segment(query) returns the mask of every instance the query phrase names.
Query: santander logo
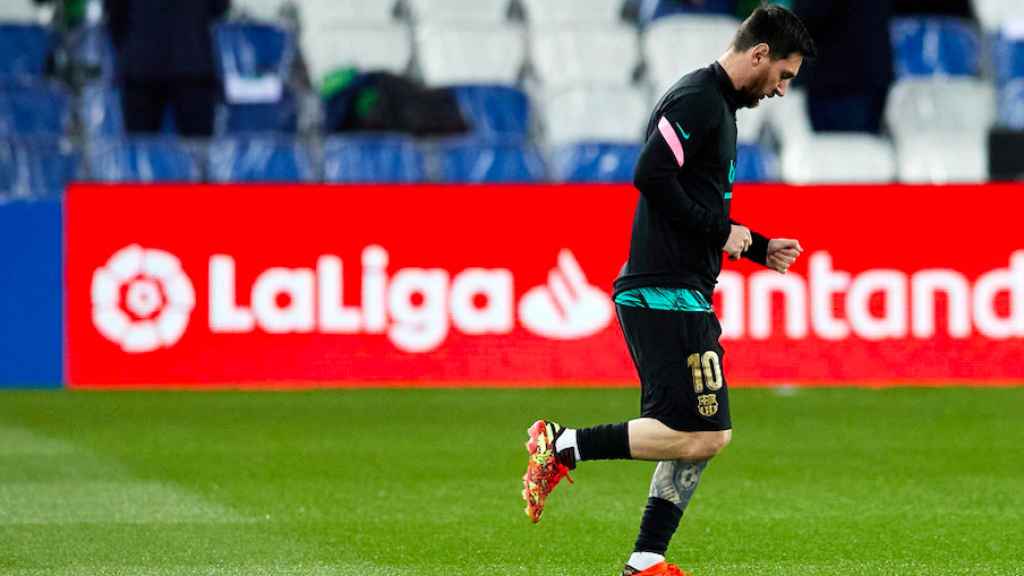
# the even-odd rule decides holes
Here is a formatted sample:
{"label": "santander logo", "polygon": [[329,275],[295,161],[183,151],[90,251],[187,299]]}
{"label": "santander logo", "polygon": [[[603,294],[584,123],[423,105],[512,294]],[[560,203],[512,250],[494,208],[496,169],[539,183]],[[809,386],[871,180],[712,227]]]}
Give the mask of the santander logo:
{"label": "santander logo", "polygon": [[[248,290],[248,306],[239,303],[236,275],[236,260],[231,256],[217,253],[209,258],[209,330],[215,334],[263,332],[273,334],[313,333],[330,334],[384,334],[400,351],[425,354],[440,347],[453,329],[467,335],[508,334],[516,328],[516,321],[529,332],[547,339],[566,340],[586,338],[607,329],[614,313],[609,294],[591,285],[571,250],[561,249],[546,284],[529,289],[516,305],[513,271],[502,268],[468,268],[453,274],[442,268],[405,268],[388,273],[389,254],[382,246],[370,245],[361,252],[360,306],[345,304],[343,260],[335,255],[321,255],[313,268],[269,268],[258,275]],[[144,249],[134,245],[118,251],[105,266],[94,272],[93,285],[94,324],[100,333],[132,354],[173,346],[183,335],[195,300],[191,285],[176,258],[165,251]]]}
{"label": "santander logo", "polygon": [[116,252],[105,265],[94,271],[91,286],[92,316],[94,325],[103,336],[120,346],[123,351],[131,353],[149,352],[160,348],[173,346],[183,335],[196,302],[192,284],[183,271],[177,258],[167,252],[131,245]]}

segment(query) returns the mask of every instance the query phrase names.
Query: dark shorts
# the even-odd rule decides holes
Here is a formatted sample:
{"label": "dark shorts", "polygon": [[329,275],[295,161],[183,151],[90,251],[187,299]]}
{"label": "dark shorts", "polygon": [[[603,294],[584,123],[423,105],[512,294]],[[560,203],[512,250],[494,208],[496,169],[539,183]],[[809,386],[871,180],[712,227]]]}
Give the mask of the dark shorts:
{"label": "dark shorts", "polygon": [[706,312],[678,312],[617,305],[618,319],[640,378],[642,391],[641,416],[656,419],[670,428],[680,431],[717,431],[731,428],[727,387],[722,364],[724,351],[719,342],[721,328],[715,314]]}

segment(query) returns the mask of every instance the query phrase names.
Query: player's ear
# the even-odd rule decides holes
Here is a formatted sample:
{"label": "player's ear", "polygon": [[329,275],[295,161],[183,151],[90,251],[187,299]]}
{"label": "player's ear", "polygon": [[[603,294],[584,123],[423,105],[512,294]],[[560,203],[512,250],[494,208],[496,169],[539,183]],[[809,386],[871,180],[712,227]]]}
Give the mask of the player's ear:
{"label": "player's ear", "polygon": [[764,42],[757,44],[751,48],[751,64],[756,67],[770,61],[770,48],[768,44]]}

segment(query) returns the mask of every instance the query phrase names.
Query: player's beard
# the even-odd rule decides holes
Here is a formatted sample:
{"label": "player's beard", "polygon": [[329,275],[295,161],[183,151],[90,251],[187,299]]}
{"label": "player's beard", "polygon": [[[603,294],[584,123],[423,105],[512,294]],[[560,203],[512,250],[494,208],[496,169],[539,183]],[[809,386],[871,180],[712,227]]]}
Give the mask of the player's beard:
{"label": "player's beard", "polygon": [[742,108],[754,108],[759,105],[762,95],[760,91],[750,88],[745,88],[741,91],[740,104]]}

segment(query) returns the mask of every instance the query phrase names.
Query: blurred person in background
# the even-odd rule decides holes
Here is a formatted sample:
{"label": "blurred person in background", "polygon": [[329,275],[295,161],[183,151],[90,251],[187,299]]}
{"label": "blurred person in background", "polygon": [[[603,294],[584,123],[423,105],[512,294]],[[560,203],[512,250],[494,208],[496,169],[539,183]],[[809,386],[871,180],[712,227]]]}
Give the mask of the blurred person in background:
{"label": "blurred person in background", "polygon": [[230,0],[104,0],[104,9],[112,40],[118,55],[118,70],[126,131],[137,133],[152,133],[160,131],[168,107],[173,111],[176,128],[181,135],[192,137],[208,137],[213,133],[215,109],[222,91],[216,72],[213,49],[212,24],[230,8]]}
{"label": "blurred person in background", "polygon": [[873,0],[866,2],[858,0],[793,0],[793,10],[805,23],[818,47],[822,66],[810,62],[802,76],[807,89],[808,111],[815,131],[860,132],[879,133],[888,92],[894,77],[893,66],[893,53],[890,35],[891,0]]}

